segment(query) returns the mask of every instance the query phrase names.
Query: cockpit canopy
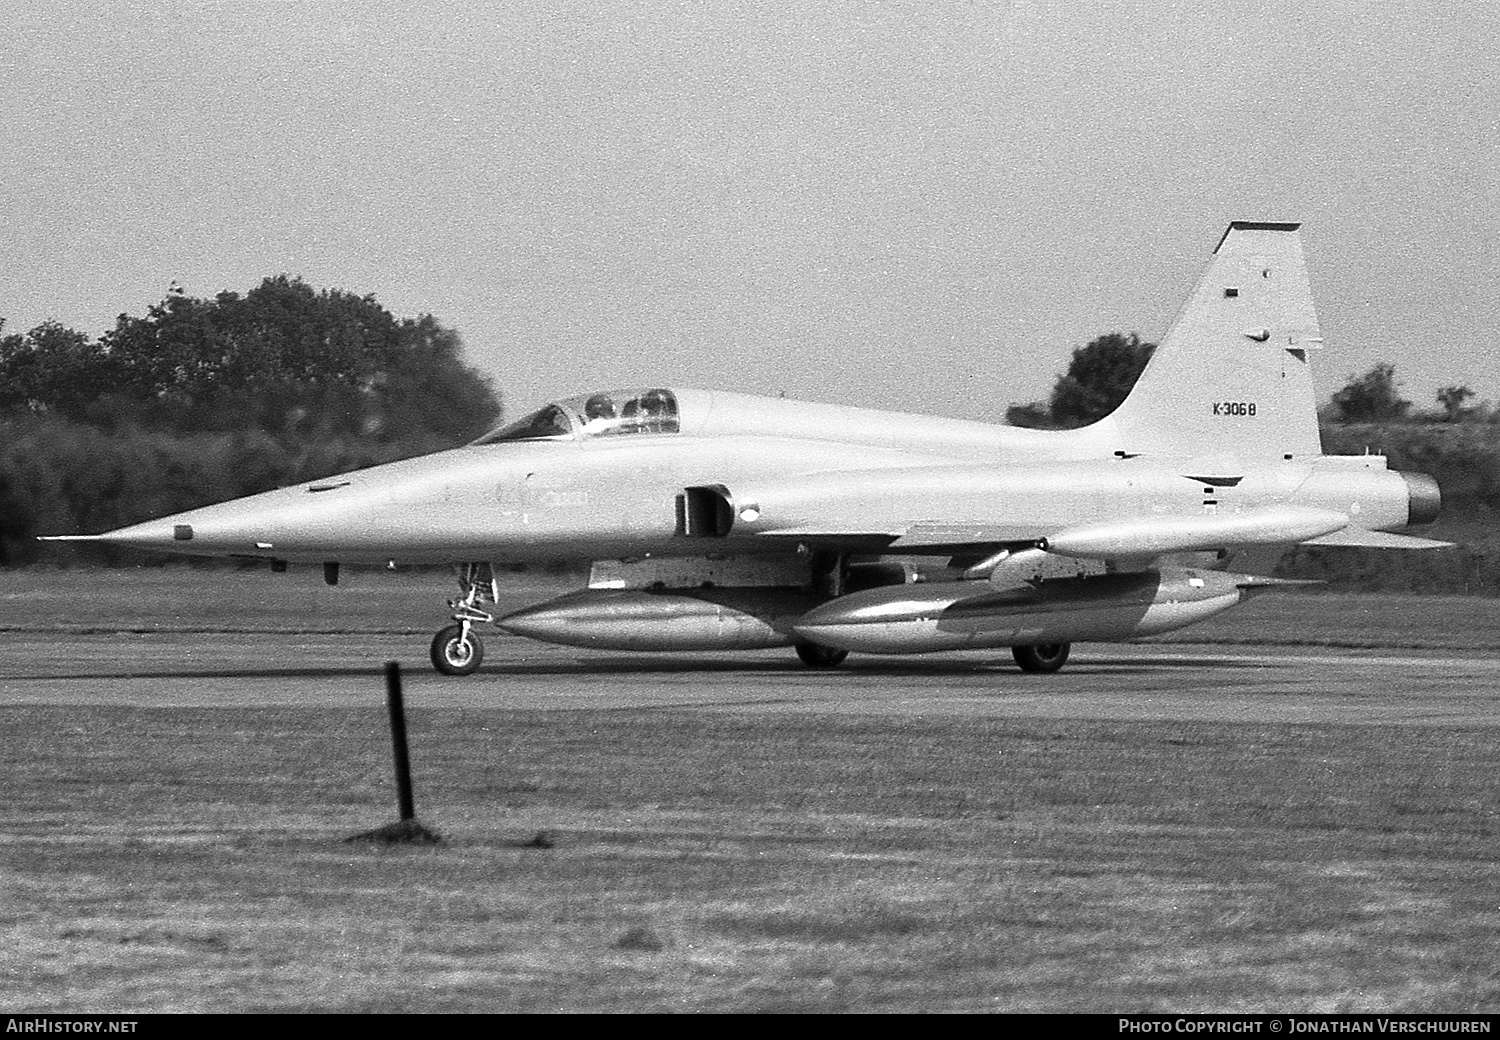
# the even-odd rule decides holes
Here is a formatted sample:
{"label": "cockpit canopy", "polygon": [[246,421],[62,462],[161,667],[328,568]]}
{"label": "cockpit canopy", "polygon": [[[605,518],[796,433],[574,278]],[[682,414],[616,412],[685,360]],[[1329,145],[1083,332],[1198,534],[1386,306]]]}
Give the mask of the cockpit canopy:
{"label": "cockpit canopy", "polygon": [[614,390],[579,396],[550,404],[475,441],[473,445],[489,445],[514,441],[567,440],[629,434],[680,432],[680,423],[677,398],[669,389],[653,388],[641,390]]}

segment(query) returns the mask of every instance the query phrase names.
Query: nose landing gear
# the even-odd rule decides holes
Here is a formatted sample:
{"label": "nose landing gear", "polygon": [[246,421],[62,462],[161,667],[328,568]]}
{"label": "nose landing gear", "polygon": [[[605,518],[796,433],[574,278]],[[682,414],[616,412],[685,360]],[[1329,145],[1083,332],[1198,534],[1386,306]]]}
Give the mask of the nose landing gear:
{"label": "nose landing gear", "polygon": [[441,673],[448,675],[471,675],[482,662],[484,650],[482,641],[472,629],[470,622],[465,621],[444,628],[435,635],[431,644],[430,653],[433,666]]}
{"label": "nose landing gear", "polygon": [[483,562],[456,565],[455,570],[463,595],[449,602],[455,624],[444,627],[433,638],[430,649],[430,658],[436,670],[445,675],[468,675],[477,670],[483,659],[484,650],[482,641],[473,627],[477,624],[491,624],[495,619],[495,615],[482,607],[486,604],[494,604],[499,596],[491,565]]}

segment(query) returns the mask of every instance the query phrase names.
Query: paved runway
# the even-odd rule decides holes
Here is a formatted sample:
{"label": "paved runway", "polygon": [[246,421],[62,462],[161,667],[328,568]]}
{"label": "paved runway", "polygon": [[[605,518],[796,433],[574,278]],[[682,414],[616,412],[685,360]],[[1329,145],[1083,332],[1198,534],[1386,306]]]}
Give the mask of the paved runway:
{"label": "paved runway", "polygon": [[637,655],[553,647],[502,636],[487,637],[485,666],[471,678],[445,678],[434,673],[426,659],[426,636],[185,633],[95,634],[0,632],[0,704],[105,704],[150,707],[356,706],[382,703],[384,661],[402,662],[409,706],[572,710],[667,709],[755,712],[881,713],[1032,718],[1198,720],[1341,724],[1500,725],[1500,656],[1444,652],[1301,650],[1274,647],[1087,644],[1076,646],[1067,668],[1052,676],[1022,675],[1004,650],[906,658],[853,657],[836,672],[809,672],[787,650],[732,654]]}

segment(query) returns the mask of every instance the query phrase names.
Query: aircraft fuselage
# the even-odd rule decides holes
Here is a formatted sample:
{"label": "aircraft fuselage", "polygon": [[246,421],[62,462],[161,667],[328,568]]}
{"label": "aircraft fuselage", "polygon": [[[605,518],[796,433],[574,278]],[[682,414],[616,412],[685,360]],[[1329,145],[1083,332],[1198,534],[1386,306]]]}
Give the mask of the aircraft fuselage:
{"label": "aircraft fuselage", "polygon": [[[941,552],[958,543],[996,544],[1039,540],[1058,529],[1129,516],[1147,518],[1229,516],[1262,506],[1287,504],[1352,514],[1371,530],[1403,526],[1409,520],[1409,486],[1378,457],[1289,459],[1231,473],[1197,473],[1191,459],[1168,465],[1140,458],[979,463],[959,452],[911,451],[833,441],[734,435],[704,438],[650,435],[606,441],[526,442],[474,446],[366,469],[191,511],[110,533],[111,543],[197,554],[260,557],[298,562],[431,563],[470,560],[512,561],[787,551],[799,543],[816,547],[834,537],[870,551]],[[684,527],[684,493],[709,487],[724,500],[728,528],[697,535]]]}

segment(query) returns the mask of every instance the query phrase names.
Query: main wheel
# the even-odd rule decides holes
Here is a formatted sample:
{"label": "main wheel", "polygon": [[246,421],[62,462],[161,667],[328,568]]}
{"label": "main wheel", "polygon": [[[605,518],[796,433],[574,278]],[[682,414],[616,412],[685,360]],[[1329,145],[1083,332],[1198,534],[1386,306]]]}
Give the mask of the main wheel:
{"label": "main wheel", "polygon": [[801,661],[810,668],[823,669],[837,668],[848,656],[848,650],[807,642],[796,643],[796,652]]}
{"label": "main wheel", "polygon": [[438,672],[447,675],[468,675],[477,670],[483,659],[483,645],[478,635],[471,629],[465,637],[463,626],[456,624],[441,629],[433,638],[430,650],[431,661]]}
{"label": "main wheel", "polygon": [[1023,671],[1030,673],[1052,673],[1062,668],[1069,656],[1071,644],[1064,643],[1013,647],[1013,655],[1016,662]]}

